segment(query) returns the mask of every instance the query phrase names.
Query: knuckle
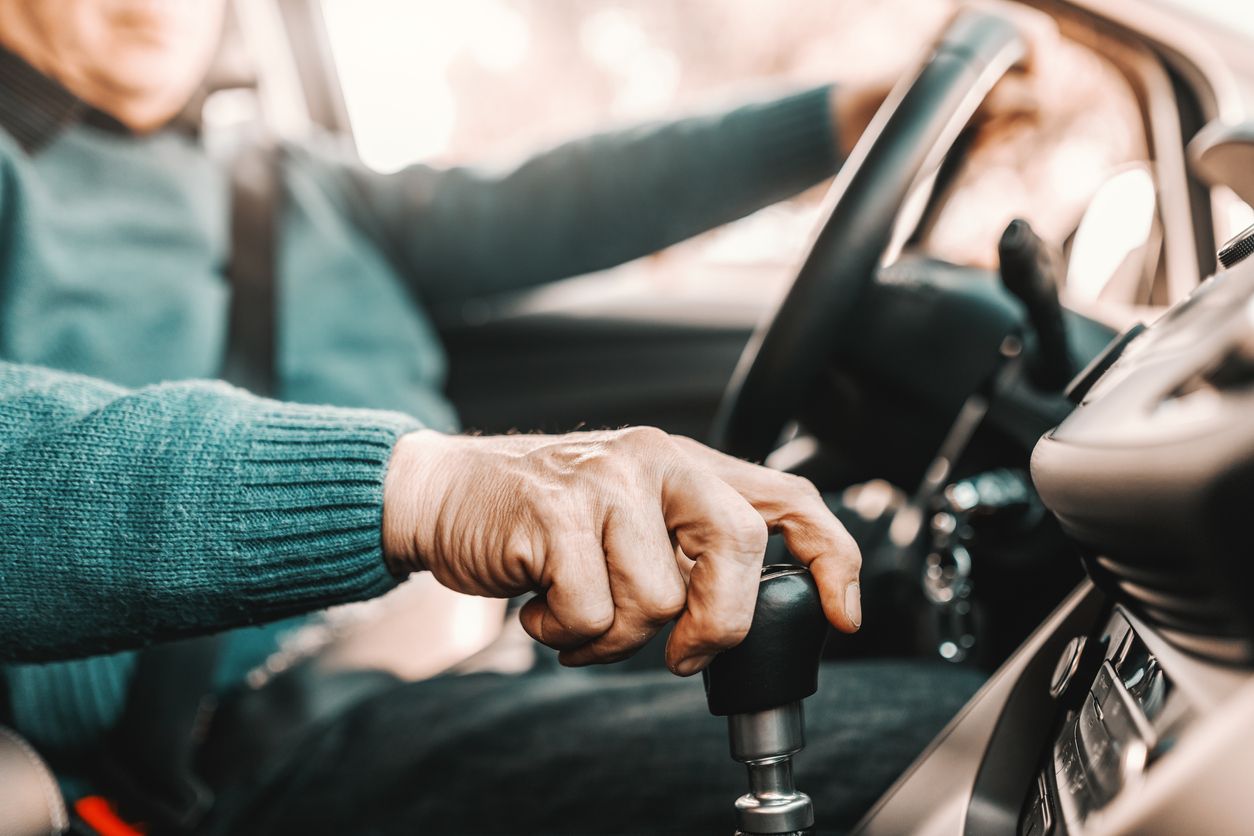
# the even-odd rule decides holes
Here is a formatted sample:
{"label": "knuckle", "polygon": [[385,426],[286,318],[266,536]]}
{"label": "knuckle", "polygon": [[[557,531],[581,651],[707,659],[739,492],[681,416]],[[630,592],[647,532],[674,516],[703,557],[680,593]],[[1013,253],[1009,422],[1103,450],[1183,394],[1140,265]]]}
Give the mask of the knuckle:
{"label": "knuckle", "polygon": [[522,581],[532,576],[536,558],[535,550],[532,540],[515,530],[509,536],[504,545],[502,556],[502,569],[506,576],[515,581]]}
{"label": "knuckle", "polygon": [[754,553],[763,551],[766,547],[769,534],[765,521],[758,514],[746,511],[727,524],[725,534],[729,540],[731,545],[737,552]]}
{"label": "knuckle", "polygon": [[653,623],[667,623],[677,618],[684,612],[686,605],[686,590],[680,584],[678,587],[655,595],[642,606],[642,612]]}
{"label": "knuckle", "polygon": [[853,537],[846,533],[842,551],[842,557],[847,566],[855,573],[860,572],[863,564],[863,559],[861,551]]}
{"label": "knuckle", "polygon": [[626,445],[635,449],[648,450],[663,449],[672,443],[669,435],[661,429],[649,426],[637,426],[619,430],[618,439]]}
{"label": "knuckle", "polygon": [[752,612],[744,613],[727,613],[711,619],[704,631],[704,637],[709,643],[722,647],[731,647],[739,644],[748,634],[752,621]]}
{"label": "knuckle", "polygon": [[793,474],[784,474],[789,490],[800,498],[806,501],[824,504],[821,493],[811,480],[805,477]]}
{"label": "knuckle", "polygon": [[861,549],[856,539],[839,520],[834,520],[829,530],[828,537],[834,552],[841,561],[856,568],[860,567],[862,563]]}
{"label": "knuckle", "polygon": [[611,629],[615,620],[615,612],[612,604],[599,604],[585,605],[576,609],[569,617],[570,622],[566,626],[574,632],[582,636],[591,638],[603,635]]}

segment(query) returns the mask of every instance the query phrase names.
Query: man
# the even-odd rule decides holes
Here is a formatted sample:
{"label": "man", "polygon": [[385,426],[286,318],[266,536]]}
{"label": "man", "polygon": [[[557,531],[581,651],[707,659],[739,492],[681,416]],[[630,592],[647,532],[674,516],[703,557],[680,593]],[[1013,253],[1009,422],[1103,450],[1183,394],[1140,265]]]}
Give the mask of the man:
{"label": "man", "polygon": [[[648,429],[507,438],[455,437],[455,416],[440,392],[444,361],[422,305],[554,280],[640,256],[791,194],[831,174],[881,96],[869,90],[817,90],[723,115],[563,145],[500,177],[416,167],[385,177],[312,148],[285,148],[279,268],[279,402],[259,400],[216,384],[159,382],[216,377],[226,334],[227,180],[189,132],[171,125],[206,71],[221,22],[221,0],[0,0],[0,359],[0,659],[6,661],[4,717],[52,759],[71,794],[99,789],[92,753],[111,746],[137,664],[132,650],[150,643],[263,623],[270,626],[231,633],[216,678],[224,695],[273,650],[279,619],[383,594],[409,573],[426,570],[451,589],[498,597],[539,592],[520,612],[525,630],[572,666],[623,659],[676,618],[666,657],[674,674],[693,675],[748,629],[767,530],[778,530],[816,576],[829,620],[846,633],[859,628],[858,549],[807,482],[730,459],[697,443]],[[723,726],[704,715],[700,686],[665,676],[555,676],[447,678],[381,689],[259,764],[244,763],[216,783],[218,801],[201,832],[701,832],[722,821],[741,780],[726,758]],[[830,672],[810,714],[815,745],[800,776],[832,827],[851,823],[967,697],[975,683],[958,671],[866,666]]]}

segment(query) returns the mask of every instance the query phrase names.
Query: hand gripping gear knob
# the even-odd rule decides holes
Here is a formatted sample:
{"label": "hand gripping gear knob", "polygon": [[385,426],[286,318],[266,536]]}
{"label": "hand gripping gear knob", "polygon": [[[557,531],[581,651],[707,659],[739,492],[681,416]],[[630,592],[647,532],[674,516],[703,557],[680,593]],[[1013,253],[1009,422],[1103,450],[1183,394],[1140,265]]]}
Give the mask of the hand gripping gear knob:
{"label": "hand gripping gear knob", "polygon": [[703,674],[710,713],[728,718],[732,758],[746,764],[751,791],[737,800],[738,833],[753,836],[807,833],[815,825],[811,798],[793,787],[792,756],[804,747],[802,700],[817,691],[818,665],[828,629],[815,582],[806,568],[788,565],[771,565],[763,568],[753,623],[743,643],[717,656]]}

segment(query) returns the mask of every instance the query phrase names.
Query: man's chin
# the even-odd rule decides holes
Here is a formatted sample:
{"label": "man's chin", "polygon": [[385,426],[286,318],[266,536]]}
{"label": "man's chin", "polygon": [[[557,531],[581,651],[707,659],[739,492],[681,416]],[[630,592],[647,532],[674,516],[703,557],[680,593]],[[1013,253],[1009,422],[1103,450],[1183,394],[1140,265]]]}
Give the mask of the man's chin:
{"label": "man's chin", "polygon": [[187,102],[203,76],[203,72],[189,73],[185,67],[171,67],[170,61],[148,61],[136,60],[99,68],[92,75],[90,87],[101,92],[92,103],[115,116],[125,123],[129,123],[128,114],[139,116],[142,121],[151,121],[154,115],[167,110],[171,118]]}
{"label": "man's chin", "polygon": [[161,90],[169,88],[175,79],[186,77],[189,71],[179,66],[182,61],[172,61],[170,56],[154,50],[151,55],[136,54],[140,50],[132,50],[116,61],[96,63],[91,69],[92,82],[100,88],[116,95],[151,97],[159,95]]}

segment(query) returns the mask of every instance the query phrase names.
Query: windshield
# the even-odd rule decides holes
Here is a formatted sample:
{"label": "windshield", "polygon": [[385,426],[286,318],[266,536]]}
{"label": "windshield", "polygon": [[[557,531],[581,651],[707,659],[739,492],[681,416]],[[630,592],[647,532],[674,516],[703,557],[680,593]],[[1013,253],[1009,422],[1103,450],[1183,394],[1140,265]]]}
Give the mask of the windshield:
{"label": "windshield", "polygon": [[1161,4],[1190,13],[1222,26],[1230,31],[1254,38],[1254,14],[1250,14],[1251,8],[1249,0],[1155,0]]}

